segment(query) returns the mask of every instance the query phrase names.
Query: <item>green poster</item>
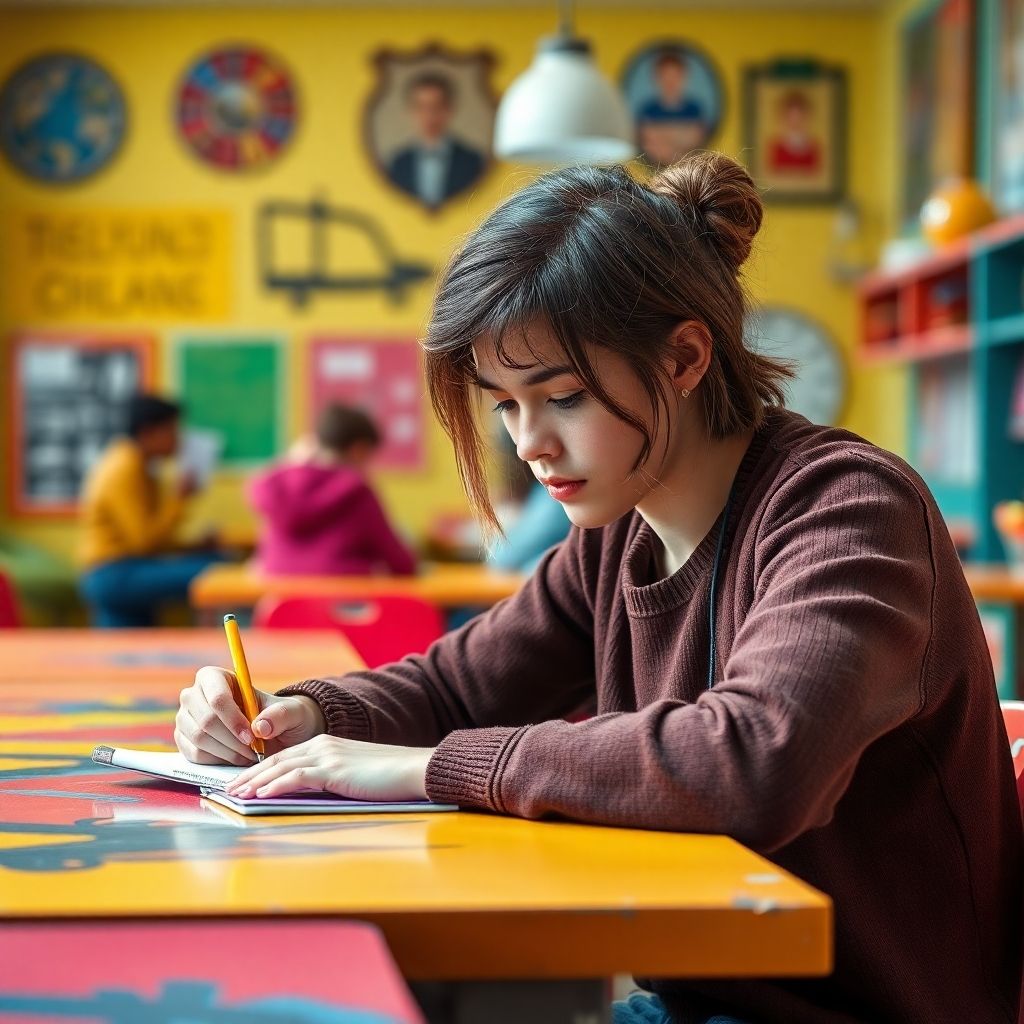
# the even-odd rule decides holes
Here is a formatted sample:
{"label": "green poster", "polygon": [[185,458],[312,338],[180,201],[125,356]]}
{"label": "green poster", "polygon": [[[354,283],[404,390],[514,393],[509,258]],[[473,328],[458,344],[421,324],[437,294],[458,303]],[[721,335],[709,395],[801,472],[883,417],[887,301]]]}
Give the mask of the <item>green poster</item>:
{"label": "green poster", "polygon": [[282,368],[279,344],[272,340],[247,338],[206,340],[191,337],[178,343],[179,393],[185,407],[184,421],[186,426],[219,432],[224,438],[223,463],[247,463],[265,460],[279,454],[279,424],[281,420]]}

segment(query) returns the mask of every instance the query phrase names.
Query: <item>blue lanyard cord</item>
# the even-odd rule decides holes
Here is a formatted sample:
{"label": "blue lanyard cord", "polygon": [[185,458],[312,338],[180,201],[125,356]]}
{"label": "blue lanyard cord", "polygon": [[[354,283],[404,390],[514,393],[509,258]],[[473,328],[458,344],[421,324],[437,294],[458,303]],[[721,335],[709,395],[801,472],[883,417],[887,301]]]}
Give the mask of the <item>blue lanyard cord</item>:
{"label": "blue lanyard cord", "polygon": [[714,684],[716,657],[716,598],[717,582],[733,495],[733,489],[731,488],[724,508],[713,566],[709,598],[709,630],[710,634],[707,682],[707,689],[711,689]]}

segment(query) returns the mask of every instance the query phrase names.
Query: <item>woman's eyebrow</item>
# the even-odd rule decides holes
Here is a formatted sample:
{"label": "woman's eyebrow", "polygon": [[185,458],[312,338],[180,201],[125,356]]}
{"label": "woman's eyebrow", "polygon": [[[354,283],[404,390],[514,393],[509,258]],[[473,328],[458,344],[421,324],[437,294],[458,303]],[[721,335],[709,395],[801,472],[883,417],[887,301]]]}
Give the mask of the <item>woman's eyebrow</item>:
{"label": "woman's eyebrow", "polygon": [[[529,375],[524,381],[524,385],[531,386],[543,383],[553,378],[564,375],[571,375],[575,373],[570,366],[548,366],[542,367]],[[500,386],[489,382],[474,373],[474,383],[484,390],[495,391],[503,390]]]}

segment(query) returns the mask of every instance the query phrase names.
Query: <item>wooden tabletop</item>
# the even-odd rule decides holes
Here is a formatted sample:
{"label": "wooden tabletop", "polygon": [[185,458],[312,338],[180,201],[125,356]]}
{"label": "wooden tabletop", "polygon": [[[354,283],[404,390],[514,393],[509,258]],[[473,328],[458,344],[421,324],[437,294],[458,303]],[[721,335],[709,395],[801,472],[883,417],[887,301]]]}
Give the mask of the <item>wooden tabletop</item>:
{"label": "wooden tabletop", "polygon": [[[60,680],[93,684],[123,681],[161,681],[181,687],[191,682],[197,669],[205,665],[230,666],[230,658],[223,628],[181,629],[95,630],[81,629],[34,629],[0,630],[0,683],[11,681],[45,684]],[[243,643],[255,686],[261,689],[275,689],[288,683],[316,675],[335,675],[363,667],[363,661],[339,631],[292,631],[242,628]]]}
{"label": "wooden tabletop", "polygon": [[403,973],[412,978],[592,978],[623,971],[652,975],[717,976],[821,975],[831,969],[831,904],[827,898],[728,838],[533,822],[487,814],[455,813],[249,820],[202,800],[193,790],[94,765],[87,756],[95,742],[142,747],[167,741],[177,690],[143,675],[111,682],[83,700],[81,683],[0,684],[0,918],[321,915],[367,920],[381,927]]}
{"label": "wooden tabletop", "polygon": [[382,595],[409,595],[421,597],[441,607],[488,606],[515,593],[527,578],[523,574],[498,572],[479,564],[443,564],[428,566],[417,576],[267,576],[245,564],[219,563],[206,569],[193,580],[189,593],[190,602],[196,609],[214,609],[253,606],[263,595],[288,596],[321,596],[340,599],[364,599]]}
{"label": "wooden tabletop", "polygon": [[1004,564],[996,564],[964,563],[964,573],[973,595],[977,601],[989,601],[1019,603],[1024,603],[1024,573],[1014,573]]}

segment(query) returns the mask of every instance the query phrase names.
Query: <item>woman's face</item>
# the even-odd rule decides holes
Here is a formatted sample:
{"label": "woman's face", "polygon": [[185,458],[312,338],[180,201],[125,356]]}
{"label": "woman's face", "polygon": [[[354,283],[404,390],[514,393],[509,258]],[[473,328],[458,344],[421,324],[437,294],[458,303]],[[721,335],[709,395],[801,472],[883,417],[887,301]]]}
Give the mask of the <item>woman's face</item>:
{"label": "woman's face", "polygon": [[[479,385],[492,398],[521,459],[528,463],[534,475],[563,506],[570,520],[579,527],[598,527],[611,523],[636,507],[656,484],[653,472],[632,471],[644,442],[639,432],[600,404],[585,389],[566,364],[565,355],[546,329],[531,331],[525,341],[508,352],[514,362],[526,364],[527,369],[510,369],[498,361],[493,345],[482,339],[473,346]],[[616,402],[650,426],[652,416],[649,398],[623,357],[596,347],[590,357],[601,381]],[[663,463],[672,412],[662,418],[645,466],[658,467]]]}

